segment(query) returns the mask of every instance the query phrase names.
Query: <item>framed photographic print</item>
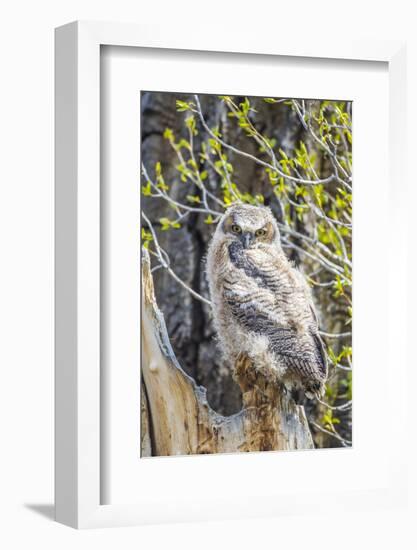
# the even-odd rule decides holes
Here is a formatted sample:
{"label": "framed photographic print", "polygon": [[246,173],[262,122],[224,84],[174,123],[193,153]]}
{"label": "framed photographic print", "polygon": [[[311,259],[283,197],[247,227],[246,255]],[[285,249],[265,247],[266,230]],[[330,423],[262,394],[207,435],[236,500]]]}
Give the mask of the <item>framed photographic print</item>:
{"label": "framed photographic print", "polygon": [[[343,100],[288,99],[146,92],[141,96],[142,242],[143,246],[142,373],[142,456],[350,447],[352,442],[352,197],[352,102]],[[165,358],[159,358],[159,341],[167,342]],[[325,320],[319,321],[315,301]],[[175,130],[166,126],[166,120],[174,123]],[[166,150],[166,140],[173,152]]]}
{"label": "framed photographic print", "polygon": [[[56,30],[56,520],[79,527],[273,515],[326,507],[328,498],[344,508],[401,505],[407,483],[402,470],[405,408],[392,407],[391,385],[395,377],[396,401],[405,390],[406,376],[404,315],[406,291],[399,291],[397,281],[405,279],[404,221],[397,206],[403,198],[404,113],[402,107],[405,72],[403,43],[384,41],[327,43],[259,37],[256,46],[248,46],[243,35],[230,33],[218,39],[194,31],[185,37],[134,25],[76,22]],[[395,446],[382,445],[388,430],[395,432]]]}

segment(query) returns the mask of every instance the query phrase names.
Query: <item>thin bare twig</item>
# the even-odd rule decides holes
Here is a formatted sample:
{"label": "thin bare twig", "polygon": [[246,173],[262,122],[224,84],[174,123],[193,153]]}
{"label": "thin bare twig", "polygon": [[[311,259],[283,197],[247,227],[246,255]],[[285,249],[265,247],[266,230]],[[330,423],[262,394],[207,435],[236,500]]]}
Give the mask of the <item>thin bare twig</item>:
{"label": "thin bare twig", "polygon": [[315,422],[310,420],[310,424],[320,431],[335,438],[341,442],[344,447],[350,447],[352,444],[352,442],[346,439],[345,439],[341,436],[335,431],[333,432],[324,428]]}
{"label": "thin bare twig", "polygon": [[288,180],[305,185],[316,185],[329,183],[335,179],[334,174],[328,177],[320,180],[310,180],[302,179],[283,173],[278,167],[266,162],[251,154],[237,148],[227,143],[214,134],[207,124],[204,118],[199,100],[198,95],[194,95],[198,109],[192,111],[197,113],[203,126],[207,133],[221,145],[238,155],[243,156],[252,160],[256,163],[277,172],[280,176]]}
{"label": "thin bare twig", "polygon": [[160,246],[157,236],[152,224],[146,215],[142,210],[142,216],[148,226],[153,238],[153,242],[161,264],[174,279],[184,288],[196,299],[205,303],[211,307],[212,303],[189,287],[172,269],[163,257],[163,254],[167,254],[165,250]]}

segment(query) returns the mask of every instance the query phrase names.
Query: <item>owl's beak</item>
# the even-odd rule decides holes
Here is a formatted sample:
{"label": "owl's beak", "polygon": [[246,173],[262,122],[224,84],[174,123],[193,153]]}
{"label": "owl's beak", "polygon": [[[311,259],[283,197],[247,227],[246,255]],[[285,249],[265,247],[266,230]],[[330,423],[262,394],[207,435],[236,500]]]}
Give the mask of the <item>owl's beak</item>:
{"label": "owl's beak", "polygon": [[249,248],[254,239],[254,237],[253,233],[249,232],[246,232],[242,234],[242,243],[244,248]]}

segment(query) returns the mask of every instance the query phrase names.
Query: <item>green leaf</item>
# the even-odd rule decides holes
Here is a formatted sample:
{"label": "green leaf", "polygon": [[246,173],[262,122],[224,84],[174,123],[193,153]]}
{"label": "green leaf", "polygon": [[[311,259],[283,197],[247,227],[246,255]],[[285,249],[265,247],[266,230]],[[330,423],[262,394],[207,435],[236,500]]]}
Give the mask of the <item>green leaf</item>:
{"label": "green leaf", "polygon": [[191,147],[190,142],[183,138],[178,142],[177,147],[178,151],[179,150],[183,148],[187,149],[187,150],[191,151]]}
{"label": "green leaf", "polygon": [[181,227],[180,223],[165,217],[159,219],[159,221],[161,225],[161,229],[162,231],[166,231],[172,228],[176,229]]}
{"label": "green leaf", "polygon": [[217,153],[221,151],[221,146],[219,142],[215,139],[211,138],[209,138],[208,142],[211,148],[213,153]]}
{"label": "green leaf", "polygon": [[169,190],[169,186],[165,184],[165,183],[161,177],[161,181],[158,182],[156,186],[163,191],[167,191]]}
{"label": "green leaf", "polygon": [[249,112],[250,108],[251,108],[249,99],[246,97],[244,101],[245,102],[240,103],[239,105],[242,110],[244,116],[248,116],[247,115]]}
{"label": "green leaf", "polygon": [[200,204],[201,202],[201,200],[199,196],[197,195],[187,195],[186,198],[189,202],[196,204]]}
{"label": "green leaf", "polygon": [[180,100],[176,100],[176,109],[178,112],[182,112],[187,111],[191,109],[191,105],[188,103]]}
{"label": "green leaf", "polygon": [[288,157],[284,150],[280,148],[279,151],[283,159],[288,160]]}
{"label": "green leaf", "polygon": [[334,296],[337,297],[342,296],[344,293],[344,284],[339,275],[336,275],[333,287],[335,289]]}
{"label": "green leaf", "polygon": [[166,128],[163,134],[164,139],[166,139],[172,142],[174,141],[174,135],[172,129],[168,128]]}
{"label": "green leaf", "polygon": [[151,186],[150,182],[146,182],[148,183],[144,186],[142,186],[142,194],[145,196],[151,196],[152,192],[151,191]]}
{"label": "green leaf", "polygon": [[198,133],[196,129],[196,123],[194,115],[191,115],[185,119],[185,123],[186,125],[190,130],[193,135],[197,135]]}
{"label": "green leaf", "polygon": [[143,227],[141,231],[142,245],[147,249],[148,249],[150,243],[153,239],[151,232],[147,230],[144,228]]}

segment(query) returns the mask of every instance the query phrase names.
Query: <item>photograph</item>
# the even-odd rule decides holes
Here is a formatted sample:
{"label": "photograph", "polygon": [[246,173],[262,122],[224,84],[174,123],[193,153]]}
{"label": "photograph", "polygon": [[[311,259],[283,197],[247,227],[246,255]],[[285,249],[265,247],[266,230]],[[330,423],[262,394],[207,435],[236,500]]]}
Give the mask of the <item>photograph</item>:
{"label": "photograph", "polygon": [[256,4],[219,1],[199,6],[194,2],[15,1],[3,3],[2,127],[4,138],[2,236],[2,399],[2,518],[0,549],[19,550],[41,545],[43,550],[89,549],[250,550],[281,544],[293,549],[323,550],[323,542],[331,541],[340,550],[351,550],[370,541],[378,550],[409,549],[416,545],[417,492],[414,393],[415,258],[417,189],[413,151],[417,149],[417,37],[411,3],[351,2],[339,10],[330,1]]}
{"label": "photograph", "polygon": [[138,96],[141,111],[138,185],[141,193],[140,232],[138,239],[141,262],[141,317],[140,426],[138,457],[341,448],[352,448],[352,122],[352,100],[342,99],[267,97],[143,91]]}

